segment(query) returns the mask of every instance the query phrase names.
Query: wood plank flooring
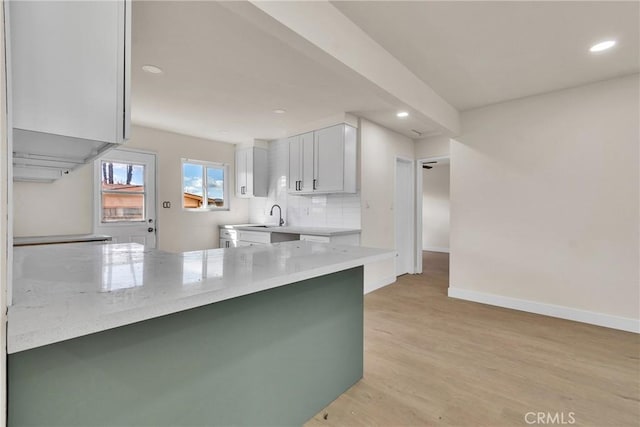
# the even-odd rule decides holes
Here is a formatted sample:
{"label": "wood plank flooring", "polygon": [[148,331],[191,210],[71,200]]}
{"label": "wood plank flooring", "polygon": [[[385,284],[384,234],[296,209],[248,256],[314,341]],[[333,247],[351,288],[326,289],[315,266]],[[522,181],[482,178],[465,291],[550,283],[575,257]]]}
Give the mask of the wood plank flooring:
{"label": "wood plank flooring", "polygon": [[640,336],[636,334],[448,298],[448,254],[424,252],[424,275],[404,275],[396,283],[365,296],[365,370],[363,379],[308,422],[306,426],[415,426],[438,425],[467,426],[507,426],[526,425],[537,417],[527,412],[542,412],[547,424],[606,426],[640,426]]}

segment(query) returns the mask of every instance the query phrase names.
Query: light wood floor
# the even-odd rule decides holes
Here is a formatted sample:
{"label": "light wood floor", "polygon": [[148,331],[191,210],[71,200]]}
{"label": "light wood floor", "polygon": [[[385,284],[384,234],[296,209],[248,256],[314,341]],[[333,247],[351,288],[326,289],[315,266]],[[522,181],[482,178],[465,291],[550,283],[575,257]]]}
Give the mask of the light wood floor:
{"label": "light wood floor", "polygon": [[436,425],[472,426],[500,426],[527,425],[524,417],[527,412],[564,413],[564,422],[569,423],[571,411],[576,425],[613,426],[640,426],[640,339],[638,335],[589,325],[447,298],[448,276],[448,254],[424,252],[424,275],[404,275],[396,283],[365,296],[365,370],[363,379],[308,422],[306,426],[413,426]]}

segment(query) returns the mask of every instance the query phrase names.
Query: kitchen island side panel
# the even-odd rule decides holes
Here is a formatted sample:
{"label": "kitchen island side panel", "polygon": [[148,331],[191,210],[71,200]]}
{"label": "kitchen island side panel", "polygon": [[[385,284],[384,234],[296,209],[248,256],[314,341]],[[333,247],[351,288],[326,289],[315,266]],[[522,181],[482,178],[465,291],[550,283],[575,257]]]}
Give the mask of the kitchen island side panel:
{"label": "kitchen island side panel", "polygon": [[363,267],[343,271],[137,323],[9,355],[9,426],[45,425],[52,426],[130,426],[301,425],[361,378],[363,373]]}

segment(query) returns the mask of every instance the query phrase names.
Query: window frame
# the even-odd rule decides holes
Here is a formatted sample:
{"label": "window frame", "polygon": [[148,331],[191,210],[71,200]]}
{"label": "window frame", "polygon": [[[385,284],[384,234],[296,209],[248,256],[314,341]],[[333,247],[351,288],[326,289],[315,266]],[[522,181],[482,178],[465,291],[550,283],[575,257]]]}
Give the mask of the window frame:
{"label": "window frame", "polygon": [[[99,158],[97,160],[99,178],[98,189],[98,197],[97,201],[98,205],[98,218],[95,219],[103,226],[111,224],[119,225],[128,224],[138,224],[147,222],[148,215],[147,196],[148,192],[147,185],[147,165],[143,163],[127,160],[115,160]],[[113,190],[105,190],[103,187],[103,180],[102,167],[103,163],[112,163],[137,166],[141,166],[143,171],[142,175],[143,179],[143,191]],[[110,221],[104,221],[104,194],[125,195],[142,195],[142,218],[138,220],[132,220],[118,219]]]}
{"label": "window frame", "polygon": [[[183,211],[192,212],[225,211],[229,211],[231,195],[229,191],[229,164],[225,163],[208,161],[197,160],[188,158],[182,158],[180,166],[181,180],[181,206]],[[184,169],[185,164],[198,165],[203,167],[202,183],[203,199],[203,206],[197,208],[185,207],[184,197],[185,179]],[[208,200],[207,187],[208,187],[207,168],[223,169],[223,198],[224,204],[220,207],[213,205],[205,205],[204,201]]]}

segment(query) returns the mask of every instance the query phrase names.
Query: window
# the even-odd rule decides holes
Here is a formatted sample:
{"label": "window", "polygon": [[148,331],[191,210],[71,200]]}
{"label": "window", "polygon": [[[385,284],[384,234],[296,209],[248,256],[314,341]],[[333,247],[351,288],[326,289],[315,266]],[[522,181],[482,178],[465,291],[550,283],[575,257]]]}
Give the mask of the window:
{"label": "window", "polygon": [[182,166],[183,208],[187,209],[210,210],[229,210],[229,196],[227,176],[228,174],[228,166],[224,164],[200,161],[188,159],[182,159]]}
{"label": "window", "polygon": [[100,164],[101,170],[101,184],[100,188],[101,196],[101,223],[145,221],[145,187],[144,182],[145,166],[141,164],[113,162],[103,160]]}

